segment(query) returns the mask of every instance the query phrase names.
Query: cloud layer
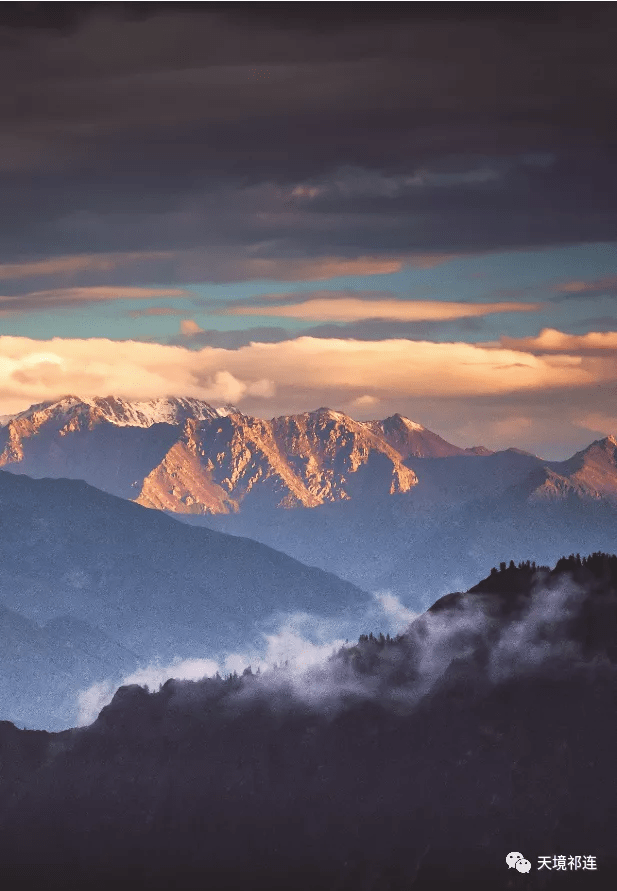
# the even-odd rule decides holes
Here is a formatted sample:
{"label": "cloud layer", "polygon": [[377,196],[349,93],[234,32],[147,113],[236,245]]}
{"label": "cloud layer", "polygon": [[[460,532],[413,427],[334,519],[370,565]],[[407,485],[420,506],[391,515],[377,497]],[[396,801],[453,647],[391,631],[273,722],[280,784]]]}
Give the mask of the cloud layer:
{"label": "cloud layer", "polygon": [[259,11],[257,19],[235,9],[148,7],[138,18],[114,4],[77,13],[66,33],[48,18],[45,26],[19,24],[15,13],[0,21],[4,42],[0,71],[12,86],[0,114],[0,190],[5,222],[0,227],[0,260],[7,268],[23,266],[25,245],[32,265],[37,259],[120,252],[138,263],[137,255],[193,250],[204,252],[191,271],[232,280],[255,275],[260,262],[267,277],[289,277],[277,264],[305,264],[325,256],[350,260],[370,256],[385,263],[400,255],[434,256],[613,238],[616,197],[614,116],[605,112],[615,105],[614,11],[608,3],[588,14],[559,5],[551,12],[489,8],[483,14],[409,9],[393,18],[386,10],[350,10],[345,17],[323,8],[318,20]]}
{"label": "cloud layer", "polygon": [[77,287],[25,293],[18,296],[0,296],[0,315],[19,314],[66,307],[77,307],[95,303],[118,300],[149,300],[165,298],[184,298],[191,297],[190,292],[176,288],[149,288],[129,286],[120,287],[106,286],[97,287]]}
{"label": "cloud layer", "polygon": [[[342,635],[357,639],[358,622],[336,627],[337,623],[306,614],[285,616],[271,634],[265,634],[262,653],[229,654],[219,662],[201,658],[177,661],[167,666],[146,666],[123,680],[123,684],[140,684],[156,689],[170,678],[196,680],[219,673],[241,672],[250,666],[261,673],[252,684],[237,691],[239,702],[267,694],[274,709],[299,700],[322,712],[336,710],[355,699],[372,699],[397,710],[410,711],[446,675],[480,668],[478,658],[484,662],[482,682],[499,683],[510,678],[539,673],[549,661],[576,660],[582,657],[580,645],[570,638],[566,624],[577,616],[585,593],[565,576],[546,588],[537,579],[527,600],[514,619],[495,621],[497,595],[463,597],[448,606],[419,615],[411,613],[392,594],[375,595],[374,605],[360,621],[380,625],[382,632],[405,633],[405,644],[384,648],[367,645],[371,670],[356,669],[353,659],[331,659],[348,641]],[[102,681],[79,694],[79,725],[94,722],[101,708],[110,702],[117,685]]]}
{"label": "cloud layer", "polygon": [[[282,614],[272,617],[261,634],[262,646],[245,652],[226,653],[216,659],[199,657],[183,660],[178,659],[168,665],[154,664],[143,666],[123,679],[122,684],[138,684],[155,690],[169,678],[193,680],[236,672],[240,675],[249,665],[255,671],[271,672],[276,666],[286,665],[300,683],[307,669],[325,664],[330,656],[350,640],[354,640],[367,629],[378,626],[382,632],[395,635],[403,632],[417,615],[403,605],[398,597],[388,592],[377,592],[365,612],[355,618],[338,621],[306,613]],[[106,679],[92,685],[78,695],[78,725],[84,725],[93,722],[103,707],[111,701],[118,684]]]}
{"label": "cloud layer", "polygon": [[248,413],[269,417],[314,409],[324,403],[359,416],[385,415],[399,411],[457,441],[483,437],[489,447],[515,445],[522,429],[528,442],[548,431],[567,453],[570,441],[582,446],[580,417],[604,418],[602,433],[612,432],[612,417],[604,393],[617,385],[617,368],[612,349],[576,352],[581,343],[563,337],[574,349],[542,352],[520,345],[507,346],[401,340],[359,341],[305,337],[274,343],[251,343],[236,349],[205,347],[198,349],[127,341],[59,339],[40,341],[14,337],[0,337],[1,414],[16,413],[33,403],[75,392],[85,396],[107,394],[143,399],[167,395],[199,397],[216,403],[236,402]]}
{"label": "cloud layer", "polygon": [[[0,282],[0,311],[12,331],[24,331],[17,316],[39,312],[35,330],[40,336],[55,309],[63,322],[72,308],[90,307],[93,332],[112,299],[140,299],[144,308],[128,307],[133,319],[105,317],[111,336],[173,337],[163,316],[177,314],[183,327],[176,346],[103,341],[4,341],[0,353],[4,377],[0,392],[3,413],[70,391],[146,397],[175,393],[237,402],[254,414],[290,413],[328,402],[351,412],[404,413],[464,444],[504,445],[525,430],[525,447],[539,449],[552,437],[567,451],[593,417],[594,433],[615,421],[605,395],[615,393],[612,333],[569,335],[576,300],[602,300],[616,290],[613,268],[552,268],[543,294],[530,292],[519,251],[614,241],[617,203],[617,122],[607,110],[616,106],[615,9],[606,3],[588,12],[572,4],[454,9],[400,4],[398,12],[365,4],[345,12],[323,3],[318,17],[295,11],[142,3],[139,16],[122,4],[95,5],[55,14],[42,3],[30,12],[0,9],[1,73],[11,86],[0,108]],[[241,330],[250,311],[264,321],[252,331],[202,331],[208,300],[183,312],[184,284],[264,281],[263,292],[276,290],[270,282],[318,282],[356,276],[358,293],[271,300],[248,309],[244,295],[228,307]],[[418,269],[418,303],[367,291],[366,277],[400,272]],[[482,295],[459,287],[441,267],[465,257],[483,258],[490,282]],[[547,298],[563,315],[539,323],[560,332],[531,332],[524,320]],[[461,343],[467,331],[497,340],[502,332],[485,316],[511,312],[507,339],[484,345]],[[304,338],[266,323],[277,316],[315,325]],[[518,294],[498,293],[502,275],[520,286]],[[84,321],[71,318],[66,330],[82,332]],[[432,268],[436,279],[429,281],[419,273]],[[494,258],[509,250],[505,267]],[[234,327],[231,315],[219,327]]]}
{"label": "cloud layer", "polygon": [[606,351],[615,352],[617,348],[617,332],[613,331],[597,332],[590,332],[584,335],[576,335],[545,327],[536,337],[520,338],[502,337],[500,341],[501,347],[535,354],[564,353],[576,353],[586,355],[606,355]]}
{"label": "cloud layer", "polygon": [[538,312],[542,307],[538,304],[512,303],[493,303],[479,304],[445,301],[366,300],[351,297],[345,298],[330,298],[324,297],[289,305],[279,305],[268,307],[238,307],[227,310],[228,315],[257,315],[321,321],[341,321],[350,322],[371,319],[383,319],[397,321],[420,321],[449,320],[481,316],[498,313],[527,312]]}

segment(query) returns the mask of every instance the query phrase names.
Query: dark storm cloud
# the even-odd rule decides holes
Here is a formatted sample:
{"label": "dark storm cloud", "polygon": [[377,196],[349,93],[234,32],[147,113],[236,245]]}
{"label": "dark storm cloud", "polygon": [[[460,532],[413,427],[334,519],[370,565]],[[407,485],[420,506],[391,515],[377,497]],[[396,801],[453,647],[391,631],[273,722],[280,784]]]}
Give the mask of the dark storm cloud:
{"label": "dark storm cloud", "polygon": [[[0,233],[0,258],[4,261],[60,253],[205,249],[202,279],[211,276],[208,253],[270,258],[461,252],[614,238],[617,191],[614,156],[616,72],[612,34],[615,15],[610,7],[551,4],[504,10],[412,4],[410,11],[334,9],[334,4],[268,11],[229,4],[29,4],[26,10],[2,4],[0,73],[5,87],[0,98],[0,194],[5,218]],[[222,277],[234,275],[232,259]]]}

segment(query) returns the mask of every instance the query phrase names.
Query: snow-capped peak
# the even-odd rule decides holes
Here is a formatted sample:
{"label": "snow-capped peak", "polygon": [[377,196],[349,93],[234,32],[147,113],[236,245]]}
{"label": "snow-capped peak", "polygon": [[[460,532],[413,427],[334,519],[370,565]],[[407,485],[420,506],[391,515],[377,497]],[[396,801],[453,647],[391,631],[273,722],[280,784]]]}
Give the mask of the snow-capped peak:
{"label": "snow-capped peak", "polygon": [[420,431],[425,429],[423,426],[403,416],[399,415],[400,419],[406,427],[410,430],[415,430]]}
{"label": "snow-capped peak", "polygon": [[146,428],[158,423],[165,423],[175,425],[181,424],[189,417],[198,420],[205,420],[218,416],[217,410],[208,403],[194,398],[186,398],[164,397],[156,399],[135,401],[114,397],[101,398],[96,397],[84,401],[96,408],[105,419],[117,426],[133,426]]}
{"label": "snow-capped peak", "polygon": [[366,422],[364,422],[374,428],[379,428],[383,429],[385,425],[390,425],[394,423],[397,425],[402,425],[410,431],[422,431],[427,429],[420,424],[413,421],[399,413],[395,413],[395,414],[383,420],[377,420]]}
{"label": "snow-capped peak", "polygon": [[27,418],[35,421],[53,417],[63,417],[74,411],[76,407],[84,404],[84,400],[76,396],[68,395],[58,400],[51,402],[33,404],[27,409],[14,415],[8,417],[7,422],[14,419],[18,419]]}
{"label": "snow-capped peak", "polygon": [[347,420],[347,417],[340,412],[330,409],[326,407],[322,407],[317,410],[317,414],[324,416],[324,415],[332,419],[340,421],[341,419]]}
{"label": "snow-capped peak", "polygon": [[225,417],[236,414],[240,414],[239,409],[235,406],[229,403],[222,406],[216,407],[215,411],[217,416],[221,417]]}
{"label": "snow-capped peak", "polygon": [[7,422],[13,418],[28,418],[34,422],[43,422],[51,418],[62,420],[68,420],[76,414],[92,411],[100,418],[120,427],[126,426],[147,428],[159,423],[180,425],[189,418],[204,420],[221,416],[221,412],[231,413],[232,407],[227,405],[225,409],[217,409],[205,401],[194,398],[163,397],[150,400],[131,400],[120,397],[81,397],[70,395],[56,401],[33,405],[29,409],[8,418]]}

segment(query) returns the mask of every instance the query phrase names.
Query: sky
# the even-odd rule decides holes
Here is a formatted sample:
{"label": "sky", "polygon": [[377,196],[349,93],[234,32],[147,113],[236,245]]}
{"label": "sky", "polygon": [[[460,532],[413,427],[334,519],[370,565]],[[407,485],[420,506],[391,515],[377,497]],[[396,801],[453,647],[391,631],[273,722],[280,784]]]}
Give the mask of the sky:
{"label": "sky", "polygon": [[0,65],[4,82],[0,106],[0,416],[64,395],[193,396],[267,418],[329,406],[363,421],[399,412],[461,446],[514,447],[560,459],[617,429],[617,63],[614,52],[615,6],[601,3],[469,4],[263,4],[164,3],[5,3],[0,5]]}

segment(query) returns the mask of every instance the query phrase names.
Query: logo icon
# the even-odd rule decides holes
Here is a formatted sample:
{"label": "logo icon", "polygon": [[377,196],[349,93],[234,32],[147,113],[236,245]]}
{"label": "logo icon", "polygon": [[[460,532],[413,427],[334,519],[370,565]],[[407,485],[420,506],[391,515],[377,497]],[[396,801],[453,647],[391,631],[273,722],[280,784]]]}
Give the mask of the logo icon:
{"label": "logo icon", "polygon": [[507,855],[506,860],[509,869],[515,868],[522,873],[526,873],[530,871],[531,867],[531,863],[527,860],[524,857],[520,852],[512,852]]}

